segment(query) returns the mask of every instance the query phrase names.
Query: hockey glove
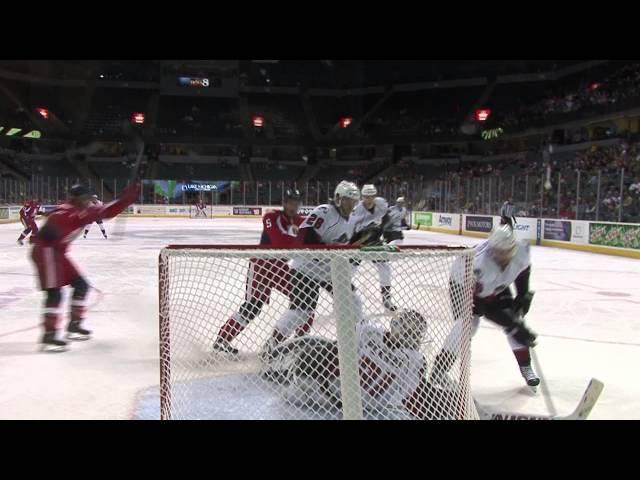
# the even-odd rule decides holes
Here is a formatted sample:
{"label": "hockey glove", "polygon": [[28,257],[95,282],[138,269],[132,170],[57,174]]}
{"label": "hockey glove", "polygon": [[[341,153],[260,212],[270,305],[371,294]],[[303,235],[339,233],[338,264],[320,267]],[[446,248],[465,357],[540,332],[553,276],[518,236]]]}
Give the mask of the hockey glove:
{"label": "hockey glove", "polygon": [[510,336],[514,338],[520,345],[531,347],[535,347],[536,343],[537,335],[528,328],[524,323],[520,321],[505,329],[506,333]]}

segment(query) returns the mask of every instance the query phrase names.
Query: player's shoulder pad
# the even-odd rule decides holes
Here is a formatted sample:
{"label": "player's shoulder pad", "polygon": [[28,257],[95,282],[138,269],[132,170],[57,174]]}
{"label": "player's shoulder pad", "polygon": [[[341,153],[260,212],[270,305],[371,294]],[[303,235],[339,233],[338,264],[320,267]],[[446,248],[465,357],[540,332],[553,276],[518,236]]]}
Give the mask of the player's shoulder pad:
{"label": "player's shoulder pad", "polygon": [[382,197],[376,197],[375,200],[375,205],[379,207],[380,208],[387,208],[388,206],[388,202]]}
{"label": "player's shoulder pad", "polygon": [[326,204],[323,204],[316,207],[312,210],[311,214],[317,214],[319,213],[324,214],[328,213],[330,209],[330,205]]}
{"label": "player's shoulder pad", "polygon": [[277,216],[279,212],[278,210],[267,211],[263,216],[263,219],[273,218]]}

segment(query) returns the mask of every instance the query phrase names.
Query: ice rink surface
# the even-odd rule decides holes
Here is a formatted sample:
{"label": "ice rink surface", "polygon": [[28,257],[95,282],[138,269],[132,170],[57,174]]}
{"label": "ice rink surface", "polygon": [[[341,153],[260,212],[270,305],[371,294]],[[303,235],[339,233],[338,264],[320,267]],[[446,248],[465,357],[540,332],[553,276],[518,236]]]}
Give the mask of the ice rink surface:
{"label": "ice rink surface", "polygon": [[[157,391],[159,381],[158,336],[158,255],[162,247],[171,243],[209,243],[256,244],[262,223],[253,219],[217,219],[211,220],[131,218],[106,222],[109,239],[104,240],[95,224],[86,239],[76,239],[69,252],[91,283],[103,292],[101,300],[93,293],[89,303],[100,300],[89,313],[87,325],[95,332],[92,341],[72,343],[70,352],[46,355],[38,351],[42,294],[37,287],[28,247],[15,244],[21,228],[17,223],[0,225],[0,378],[0,419],[105,419],[160,418]],[[604,381],[605,389],[590,417],[596,419],[640,419],[640,385],[635,374],[640,361],[640,264],[639,260],[545,247],[532,247],[532,289],[537,293],[527,320],[539,335],[537,351],[559,415],[568,413],[575,407],[591,376]],[[528,413],[547,413],[541,393],[533,394],[525,387],[502,331],[484,321],[472,346],[472,383],[475,396],[483,405]],[[438,244],[473,245],[481,240],[428,232],[409,231],[406,236],[405,244]]]}

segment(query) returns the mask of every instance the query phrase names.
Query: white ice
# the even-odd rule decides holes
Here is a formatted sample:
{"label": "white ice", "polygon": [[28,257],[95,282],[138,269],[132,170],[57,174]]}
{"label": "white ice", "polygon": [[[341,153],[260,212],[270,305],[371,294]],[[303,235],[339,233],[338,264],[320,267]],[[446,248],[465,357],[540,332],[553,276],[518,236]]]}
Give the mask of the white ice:
{"label": "white ice", "polygon": [[[103,239],[98,229],[92,228],[88,239],[77,238],[70,253],[93,285],[104,292],[104,297],[90,313],[89,323],[96,335],[91,341],[73,344],[71,351],[61,354],[38,353],[39,326],[42,294],[37,288],[28,246],[20,247],[15,242],[20,230],[20,224],[0,225],[0,351],[0,419],[104,419],[159,418],[157,389],[159,381],[157,260],[160,249],[170,243],[216,243],[255,244],[259,238],[260,221],[250,219],[128,219],[114,220],[107,224],[108,240]],[[539,336],[538,356],[558,413],[565,414],[575,407],[590,378],[595,377],[605,382],[605,389],[591,415],[595,419],[640,419],[640,385],[635,374],[640,361],[640,264],[639,260],[544,247],[533,247],[532,289],[537,291],[528,321]],[[541,393],[533,394],[525,388],[503,332],[485,321],[473,341],[472,364],[472,384],[475,397],[483,404],[506,410],[530,413],[547,413]],[[406,234],[408,244],[476,244],[477,239],[426,232],[411,231]],[[250,409],[266,403],[258,395],[244,399]]]}

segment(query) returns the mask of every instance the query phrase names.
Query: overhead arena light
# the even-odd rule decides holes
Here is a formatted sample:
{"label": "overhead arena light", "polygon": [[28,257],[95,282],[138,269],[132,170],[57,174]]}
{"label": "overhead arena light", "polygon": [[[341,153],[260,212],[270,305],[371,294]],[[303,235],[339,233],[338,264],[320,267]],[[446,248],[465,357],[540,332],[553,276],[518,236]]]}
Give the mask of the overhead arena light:
{"label": "overhead arena light", "polygon": [[145,117],[144,113],[138,112],[134,112],[131,117],[131,119],[132,123],[137,124],[144,124],[145,118]]}
{"label": "overhead arena light", "polygon": [[341,117],[339,121],[340,128],[346,128],[352,124],[353,120],[353,118],[351,117]]}
{"label": "overhead arena light", "polygon": [[474,114],[474,117],[476,121],[481,122],[485,122],[490,117],[491,113],[491,109],[487,108],[482,108],[484,109],[477,109]]}
{"label": "overhead arena light", "polygon": [[264,125],[264,118],[261,116],[260,116],[257,115],[252,117],[252,123],[254,127],[259,128],[263,127]]}
{"label": "overhead arena light", "polygon": [[46,120],[48,120],[49,116],[49,111],[45,108],[38,107],[40,108],[36,108],[35,111]]}

